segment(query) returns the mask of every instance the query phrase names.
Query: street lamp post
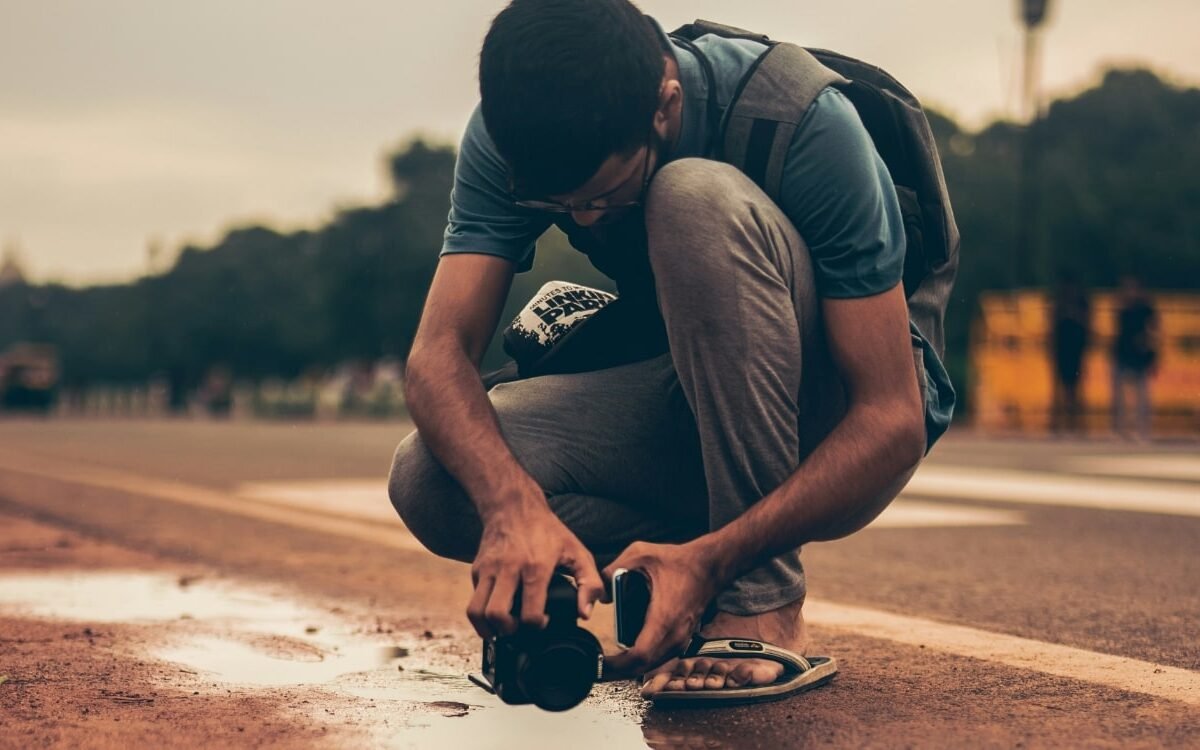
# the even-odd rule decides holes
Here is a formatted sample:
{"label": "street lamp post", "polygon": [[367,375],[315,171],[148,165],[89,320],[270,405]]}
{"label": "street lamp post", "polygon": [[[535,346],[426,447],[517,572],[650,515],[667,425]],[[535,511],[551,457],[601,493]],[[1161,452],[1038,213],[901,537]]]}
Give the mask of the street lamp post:
{"label": "street lamp post", "polygon": [[1021,12],[1021,19],[1025,28],[1023,66],[1023,102],[1025,109],[1024,115],[1032,122],[1039,116],[1040,106],[1038,90],[1040,61],[1039,36],[1038,31],[1045,20],[1050,0],[1018,0]]}
{"label": "street lamp post", "polygon": [[1022,140],[1022,151],[1018,201],[1016,261],[1014,265],[1017,277],[1014,281],[1019,284],[1029,284],[1035,281],[1040,233],[1039,191],[1040,133],[1041,109],[1039,87],[1040,58],[1039,31],[1046,18],[1050,0],[1018,0],[1021,19],[1024,26],[1023,87],[1023,115],[1027,120]]}

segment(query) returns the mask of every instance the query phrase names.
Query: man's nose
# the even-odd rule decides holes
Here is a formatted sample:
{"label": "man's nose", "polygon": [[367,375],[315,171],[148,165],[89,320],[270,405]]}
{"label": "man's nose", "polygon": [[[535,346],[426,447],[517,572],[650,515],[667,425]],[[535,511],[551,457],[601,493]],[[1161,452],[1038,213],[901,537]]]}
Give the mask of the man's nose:
{"label": "man's nose", "polygon": [[587,227],[592,225],[598,221],[605,214],[605,210],[591,210],[587,211],[572,211],[571,215],[574,222],[581,227]]}

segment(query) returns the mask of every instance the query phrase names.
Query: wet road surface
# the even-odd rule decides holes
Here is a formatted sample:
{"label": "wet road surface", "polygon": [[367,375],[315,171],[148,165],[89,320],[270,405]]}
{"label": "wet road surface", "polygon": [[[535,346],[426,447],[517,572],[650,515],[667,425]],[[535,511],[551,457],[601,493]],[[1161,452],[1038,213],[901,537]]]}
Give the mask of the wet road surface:
{"label": "wet road surface", "polygon": [[837,655],[842,672],[831,686],[772,705],[675,712],[648,709],[631,683],[598,684],[587,704],[563,715],[503,706],[462,677],[475,667],[478,646],[462,615],[469,583],[466,566],[439,560],[419,548],[391,512],[384,485],[390,454],[407,426],[179,422],[0,422],[0,711],[6,716],[0,747],[154,744],[304,747],[798,747],[820,744],[884,747],[1194,746],[1200,743],[1200,558],[1200,455],[1195,444],[1136,446],[1114,443],[987,441],[953,434],[941,443],[905,493],[871,528],[847,539],[805,548],[816,653]]}

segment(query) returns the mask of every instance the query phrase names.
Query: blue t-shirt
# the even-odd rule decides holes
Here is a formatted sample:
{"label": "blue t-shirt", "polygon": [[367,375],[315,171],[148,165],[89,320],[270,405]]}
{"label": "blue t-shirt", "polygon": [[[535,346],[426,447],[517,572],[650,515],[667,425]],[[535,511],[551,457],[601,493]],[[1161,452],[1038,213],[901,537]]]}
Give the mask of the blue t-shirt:
{"label": "blue t-shirt", "polygon": [[[818,295],[834,298],[865,297],[891,290],[902,278],[905,247],[904,225],[891,177],[852,103],[838,90],[829,87],[818,95],[795,132],[785,163],[778,203],[810,248]],[[467,253],[496,255],[514,261],[519,272],[530,269],[537,240],[552,224],[552,214],[515,207],[509,192],[507,169],[488,133],[478,106],[470,118],[460,146],[442,254]],[[711,135],[706,114],[709,98],[714,96],[720,113],[726,109],[740,79],[765,48],[761,43],[707,35],[693,42],[712,65],[715,91],[710,90],[699,61],[688,50],[674,46],[684,95],[680,137],[663,162],[686,157],[704,157]],[[923,354],[927,441],[929,447],[946,430],[956,397],[939,357],[911,323],[911,331]]]}

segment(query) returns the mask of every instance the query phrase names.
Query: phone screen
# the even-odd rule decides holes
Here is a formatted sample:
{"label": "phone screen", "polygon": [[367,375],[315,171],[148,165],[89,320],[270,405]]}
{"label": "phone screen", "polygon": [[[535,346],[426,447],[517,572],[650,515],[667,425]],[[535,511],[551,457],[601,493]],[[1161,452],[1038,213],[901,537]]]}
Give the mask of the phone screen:
{"label": "phone screen", "polygon": [[634,644],[643,627],[650,597],[649,579],[640,571],[618,570],[614,576],[613,584],[616,621],[616,640],[620,646],[628,648]]}

